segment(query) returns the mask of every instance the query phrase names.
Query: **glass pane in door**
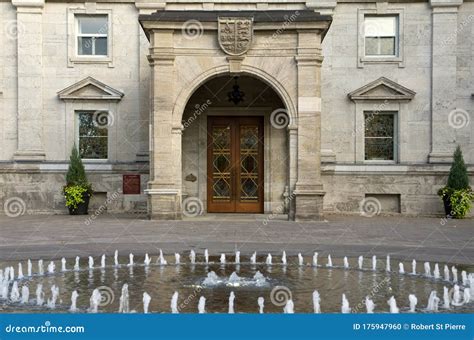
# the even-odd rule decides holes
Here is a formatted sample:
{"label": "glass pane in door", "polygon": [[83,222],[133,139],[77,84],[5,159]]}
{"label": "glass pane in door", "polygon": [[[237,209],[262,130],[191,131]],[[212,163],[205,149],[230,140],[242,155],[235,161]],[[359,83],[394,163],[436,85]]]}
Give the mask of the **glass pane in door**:
{"label": "glass pane in door", "polygon": [[231,199],[231,169],[232,165],[231,158],[231,130],[230,126],[218,127],[220,126],[214,126],[212,130],[212,169],[213,173],[212,180],[213,178],[212,187],[212,197],[214,201],[225,202],[229,202]]}
{"label": "glass pane in door", "polygon": [[240,184],[239,182],[240,189],[240,202],[258,202],[259,169],[259,135],[258,126],[252,126],[240,125]]}

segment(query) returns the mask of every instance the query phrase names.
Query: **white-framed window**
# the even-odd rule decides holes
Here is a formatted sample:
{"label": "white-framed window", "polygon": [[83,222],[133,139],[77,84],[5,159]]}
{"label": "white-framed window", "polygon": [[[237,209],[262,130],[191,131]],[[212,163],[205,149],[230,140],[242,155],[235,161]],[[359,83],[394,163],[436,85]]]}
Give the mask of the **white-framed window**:
{"label": "white-framed window", "polygon": [[377,57],[397,57],[399,54],[399,22],[398,15],[364,15],[364,33],[364,52],[366,57],[376,56]]}
{"label": "white-framed window", "polygon": [[107,14],[89,15],[80,14],[82,15],[75,15],[77,27],[77,37],[76,42],[77,52],[77,56],[108,56],[108,41],[109,19]]}
{"label": "white-framed window", "polygon": [[80,155],[82,159],[93,160],[106,160],[109,158],[108,151],[108,126],[109,128],[108,119],[108,112],[103,110],[98,111],[76,110],[77,122],[77,143]]}
{"label": "white-framed window", "polygon": [[389,161],[393,162],[397,160],[397,112],[390,112],[384,111],[382,112],[366,111],[364,113],[364,161]]}

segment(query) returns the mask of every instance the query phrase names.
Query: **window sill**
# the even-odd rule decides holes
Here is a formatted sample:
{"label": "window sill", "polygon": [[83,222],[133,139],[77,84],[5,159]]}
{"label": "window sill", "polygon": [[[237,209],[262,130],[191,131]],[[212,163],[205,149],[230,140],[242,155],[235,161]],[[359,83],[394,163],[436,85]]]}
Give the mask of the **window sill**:
{"label": "window sill", "polygon": [[69,67],[74,67],[74,64],[108,64],[108,67],[112,68],[114,67],[111,56],[77,56],[69,58],[68,68]]}
{"label": "window sill", "polygon": [[366,56],[359,58],[359,64],[358,62],[360,68],[364,67],[364,64],[397,64],[400,68],[404,67],[404,63],[402,58],[401,57],[387,56],[389,57],[376,56],[372,57]]}
{"label": "window sill", "polygon": [[365,160],[364,159],[363,164],[372,165],[390,165],[397,164],[397,161],[391,160]]}

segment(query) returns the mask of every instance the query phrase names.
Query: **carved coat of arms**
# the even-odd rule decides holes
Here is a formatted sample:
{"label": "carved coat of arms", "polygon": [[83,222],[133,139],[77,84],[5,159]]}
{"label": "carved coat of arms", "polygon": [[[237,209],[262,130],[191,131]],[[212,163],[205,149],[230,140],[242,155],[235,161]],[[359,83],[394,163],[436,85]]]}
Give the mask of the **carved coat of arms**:
{"label": "carved coat of arms", "polygon": [[240,55],[248,51],[251,45],[253,37],[253,18],[222,17],[218,19],[218,39],[220,47],[222,48],[224,52],[230,55]]}

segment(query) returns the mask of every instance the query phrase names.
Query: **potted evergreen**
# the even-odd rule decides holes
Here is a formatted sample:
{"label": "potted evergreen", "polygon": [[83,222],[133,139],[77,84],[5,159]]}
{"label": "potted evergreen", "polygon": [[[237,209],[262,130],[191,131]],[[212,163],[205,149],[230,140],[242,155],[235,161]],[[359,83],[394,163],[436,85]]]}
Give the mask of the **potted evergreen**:
{"label": "potted evergreen", "polygon": [[448,179],[447,185],[439,190],[438,195],[443,199],[445,211],[447,217],[460,218],[464,218],[470,211],[474,194],[469,184],[469,179],[466,166],[465,164],[460,146],[458,146],[455,151]]}
{"label": "potted evergreen", "polygon": [[92,185],[88,182],[84,167],[77,148],[74,144],[71,154],[69,167],[66,176],[66,184],[63,189],[64,196],[66,200],[66,206],[68,207],[70,215],[87,215],[90,197],[92,196]]}

